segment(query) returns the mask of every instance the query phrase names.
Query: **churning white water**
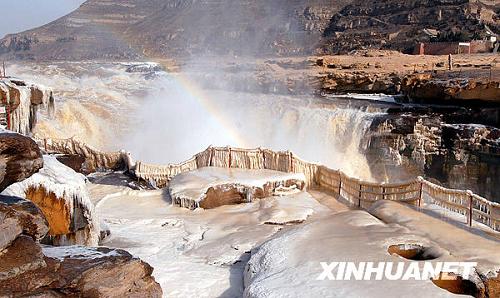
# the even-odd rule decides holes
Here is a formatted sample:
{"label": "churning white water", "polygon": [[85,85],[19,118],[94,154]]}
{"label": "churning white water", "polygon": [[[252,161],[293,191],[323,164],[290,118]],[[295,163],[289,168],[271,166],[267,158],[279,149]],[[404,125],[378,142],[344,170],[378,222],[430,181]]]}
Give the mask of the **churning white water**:
{"label": "churning white water", "polygon": [[44,66],[12,66],[10,72],[20,77],[31,79],[52,87],[58,103],[54,119],[45,119],[35,131],[43,136],[62,138],[76,136],[93,145],[106,150],[116,150],[124,148],[132,152],[136,159],[159,164],[178,162],[186,159],[209,146],[267,147],[276,150],[290,150],[306,160],[313,161],[344,170],[347,174],[371,180],[370,168],[362,151],[364,144],[364,136],[374,114],[360,110],[329,105],[311,96],[285,96],[269,94],[200,89],[200,85],[207,86],[211,82],[197,82],[185,74],[169,74],[165,72],[146,73],[127,73],[125,64],[67,63]]}

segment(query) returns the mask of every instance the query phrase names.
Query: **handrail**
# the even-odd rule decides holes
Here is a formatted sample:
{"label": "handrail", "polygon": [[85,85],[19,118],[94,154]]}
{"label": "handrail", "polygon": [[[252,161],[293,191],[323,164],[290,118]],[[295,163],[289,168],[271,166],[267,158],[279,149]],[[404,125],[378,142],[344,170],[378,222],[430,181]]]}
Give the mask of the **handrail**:
{"label": "handrail", "polygon": [[104,168],[115,170],[118,163],[137,178],[153,182],[158,187],[165,187],[172,178],[181,173],[194,170],[198,168],[215,166],[232,168],[267,169],[288,172],[303,173],[306,178],[306,187],[328,191],[340,196],[351,204],[363,208],[367,208],[374,202],[380,200],[390,200],[411,203],[420,206],[425,201],[438,205],[445,209],[465,215],[471,227],[474,221],[490,227],[494,230],[500,231],[500,204],[488,200],[468,190],[449,189],[435,184],[420,177],[409,181],[398,183],[380,183],[363,181],[350,177],[341,171],[332,169],[322,165],[305,161],[289,151],[277,151],[261,148],[249,149],[229,147],[209,147],[183,162],[177,164],[159,165],[148,164],[140,161],[133,163],[130,154],[123,151],[110,153],[101,152],[75,139],[61,140],[46,140],[39,141],[48,151],[67,154],[78,154],[92,161],[95,168]]}

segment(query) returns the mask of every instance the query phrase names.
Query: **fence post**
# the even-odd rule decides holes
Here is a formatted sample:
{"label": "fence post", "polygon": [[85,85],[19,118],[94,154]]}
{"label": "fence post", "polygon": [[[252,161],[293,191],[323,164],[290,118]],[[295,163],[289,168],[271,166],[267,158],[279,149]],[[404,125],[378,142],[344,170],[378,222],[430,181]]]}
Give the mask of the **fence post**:
{"label": "fence post", "polygon": [[340,199],[342,187],[342,174],[343,173],[339,172],[339,189],[338,194]]}
{"label": "fence post", "polygon": [[214,164],[212,164],[213,162],[214,148],[210,146],[209,149],[209,158],[208,167],[210,167]]}
{"label": "fence post", "polygon": [[262,165],[262,169],[266,169],[266,162],[264,150],[260,147],[259,146],[259,151],[262,155],[262,160],[263,164]]}
{"label": "fence post", "polygon": [[359,182],[358,203],[358,207],[361,207],[362,190],[362,185],[360,180],[357,180],[358,184]]}
{"label": "fence post", "polygon": [[419,189],[418,206],[419,207],[421,207],[423,192],[423,179],[424,181],[423,177],[419,176],[418,175],[417,180],[419,183],[420,184]]}
{"label": "fence post", "polygon": [[469,207],[468,222],[470,227],[472,227],[473,213],[473,192],[469,190],[466,191],[469,199]]}

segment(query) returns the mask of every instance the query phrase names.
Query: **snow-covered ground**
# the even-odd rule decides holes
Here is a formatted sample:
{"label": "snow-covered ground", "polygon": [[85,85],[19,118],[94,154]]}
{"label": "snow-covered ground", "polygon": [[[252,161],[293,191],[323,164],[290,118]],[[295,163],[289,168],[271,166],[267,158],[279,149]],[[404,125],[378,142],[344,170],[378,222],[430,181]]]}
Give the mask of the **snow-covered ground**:
{"label": "snow-covered ground", "polygon": [[303,192],[288,196],[268,198],[250,203],[230,206],[224,206],[208,210],[193,210],[172,206],[167,194],[161,190],[130,190],[124,181],[120,181],[117,176],[113,177],[108,176],[97,180],[88,187],[95,202],[97,212],[110,228],[111,236],[103,245],[125,249],[153,266],[155,279],[161,284],[165,297],[241,297],[243,289],[243,270],[251,249],[263,242],[279,231],[290,227],[275,224],[280,222],[301,221],[308,217],[312,219],[330,214],[332,210],[320,204],[307,193]]}
{"label": "snow-covered ground", "polygon": [[364,211],[347,211],[310,222],[289,230],[273,238],[254,251],[248,265],[245,275],[245,297],[252,297],[327,297],[449,297],[450,293],[437,287],[430,281],[404,281],[372,280],[366,281],[316,280],[323,271],[320,262],[329,262],[350,261],[354,262],[381,261],[409,262],[398,256],[390,255],[387,251],[388,245],[409,242],[413,243],[418,242],[430,246],[435,244],[410,232],[406,229],[396,225],[389,226]]}
{"label": "snow-covered ground", "polygon": [[[500,268],[500,246],[498,240],[490,239],[471,233],[462,227],[452,225],[407,206],[392,201],[382,201],[373,205],[369,211],[376,217],[365,211],[357,210],[346,211],[314,220],[276,235],[253,251],[245,272],[245,297],[299,297],[303,295],[309,297],[446,297],[457,296],[434,285],[431,280],[392,281],[387,279],[377,280],[317,280],[323,271],[320,262],[334,262],[351,261],[356,263],[363,262],[378,262],[387,261],[408,263],[413,261],[388,253],[388,246],[403,244],[418,244],[429,249],[435,259],[429,261],[433,263],[444,261],[477,262],[476,272],[484,276],[495,276],[495,272]],[[473,275],[470,280],[479,280],[479,275]],[[419,262],[419,267],[423,269],[423,262]]]}
{"label": "snow-covered ground", "polygon": [[[124,249],[154,266],[154,276],[161,285],[166,297],[395,297],[445,297],[454,296],[449,292],[436,286],[429,280],[389,281],[316,281],[322,270],[319,262],[350,261],[359,262],[374,261],[412,262],[399,256],[388,254],[389,245],[408,244],[418,244],[430,248],[437,258],[431,262],[448,261],[477,261],[482,273],[489,274],[500,267],[500,254],[497,241],[471,233],[462,227],[450,224],[421,212],[393,202],[376,203],[370,210],[377,218],[366,211],[350,210],[327,194],[316,191],[302,192],[288,196],[267,198],[250,203],[220,207],[208,210],[198,209],[193,211],[172,205],[167,190],[131,190],[125,177],[118,174],[99,174],[92,178],[89,188],[98,213],[110,228],[112,234],[103,245]],[[279,223],[305,220],[301,225],[279,225]],[[449,222],[455,222],[458,218],[449,218]]]}

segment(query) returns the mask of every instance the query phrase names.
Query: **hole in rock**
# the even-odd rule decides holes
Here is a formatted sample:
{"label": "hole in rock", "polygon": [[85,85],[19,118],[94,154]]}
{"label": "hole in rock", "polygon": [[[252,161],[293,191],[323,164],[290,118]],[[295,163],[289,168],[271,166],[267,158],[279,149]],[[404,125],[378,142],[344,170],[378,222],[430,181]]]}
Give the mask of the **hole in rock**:
{"label": "hole in rock", "polygon": [[438,258],[440,255],[436,253],[436,251],[428,247],[425,247],[419,244],[398,244],[389,246],[388,250],[389,254],[396,254],[404,258],[411,260],[421,261],[426,260],[432,260]]}
{"label": "hole in rock", "polygon": [[439,276],[430,280],[437,286],[450,292],[454,294],[469,295],[469,296],[478,297],[480,292],[475,283],[469,280],[464,279],[460,276],[453,273],[444,272],[440,272]]}

